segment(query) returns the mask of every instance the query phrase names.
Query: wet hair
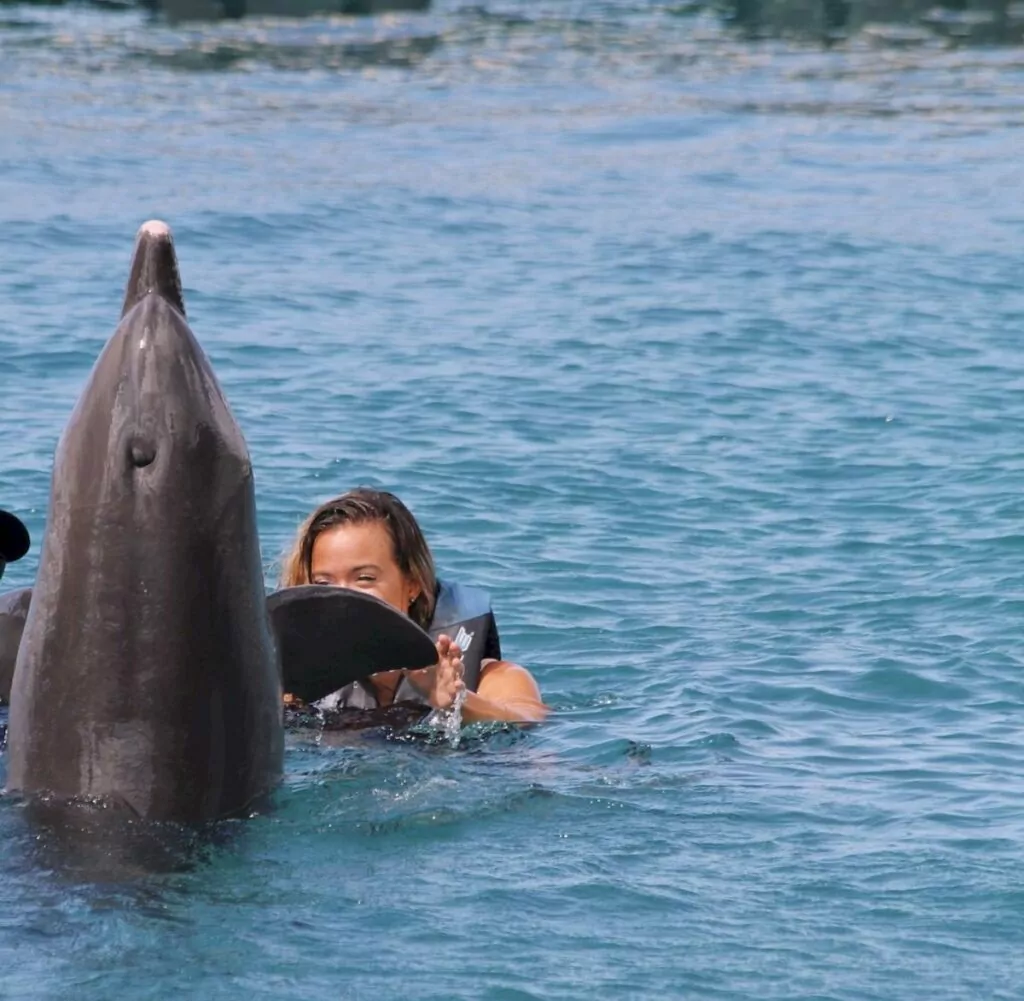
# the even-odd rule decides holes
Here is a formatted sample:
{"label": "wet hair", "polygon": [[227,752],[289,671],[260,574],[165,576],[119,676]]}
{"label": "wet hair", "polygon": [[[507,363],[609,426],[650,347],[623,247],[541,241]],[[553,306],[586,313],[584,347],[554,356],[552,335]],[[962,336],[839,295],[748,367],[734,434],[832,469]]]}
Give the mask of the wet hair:
{"label": "wet hair", "polygon": [[318,506],[299,528],[296,540],[289,554],[283,560],[279,586],[286,587],[312,583],[312,556],[316,540],[323,532],[340,525],[379,522],[387,529],[392,542],[393,556],[401,572],[419,586],[420,593],[408,610],[409,616],[423,628],[427,628],[433,616],[436,598],[436,576],[433,557],[417,521],[402,501],[389,492],[366,488],[357,488]]}

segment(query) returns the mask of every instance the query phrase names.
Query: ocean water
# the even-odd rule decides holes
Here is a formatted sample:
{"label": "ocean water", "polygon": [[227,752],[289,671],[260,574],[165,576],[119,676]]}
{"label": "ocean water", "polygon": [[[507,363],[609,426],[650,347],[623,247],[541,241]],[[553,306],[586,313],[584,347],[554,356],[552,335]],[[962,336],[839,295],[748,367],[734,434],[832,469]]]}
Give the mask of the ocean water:
{"label": "ocean water", "polygon": [[0,19],[0,504],[24,515],[36,543],[3,586],[31,584],[44,525],[53,448],[93,361],[116,323],[134,232],[150,216],[174,228],[192,326],[209,354],[252,451],[267,581],[299,522],[315,503],[360,482],[392,488],[417,512],[444,573],[491,589],[506,653],[533,669],[554,714],[531,733],[466,734],[458,746],[289,735],[285,780],[274,809],[204,841],[178,872],[112,876],[55,865],[18,805],[0,799],[0,996],[16,999],[675,999],[889,1001],[1019,998],[1024,987],[1024,671],[1024,49],[951,43],[936,33],[867,28],[835,47],[800,38],[748,39],[713,14],[658,0],[438,0],[427,15],[168,26],[139,11],[3,6]]}

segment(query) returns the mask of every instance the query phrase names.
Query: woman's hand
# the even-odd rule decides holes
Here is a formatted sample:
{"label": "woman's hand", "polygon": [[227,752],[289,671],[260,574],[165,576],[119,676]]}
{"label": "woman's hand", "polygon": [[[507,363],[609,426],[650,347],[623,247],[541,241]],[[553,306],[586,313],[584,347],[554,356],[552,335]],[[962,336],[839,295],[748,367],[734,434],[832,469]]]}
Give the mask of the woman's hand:
{"label": "woman's hand", "polygon": [[451,709],[459,693],[465,689],[465,683],[463,679],[464,669],[461,650],[447,635],[441,635],[436,642],[438,661],[435,667],[407,672],[407,676],[414,686],[432,707],[444,710]]}
{"label": "woman's hand", "polygon": [[427,696],[431,704],[437,709],[451,709],[459,693],[465,689],[465,684],[463,679],[464,667],[462,660],[462,651],[447,635],[441,635],[436,644],[438,655],[438,664],[433,670],[433,683]]}

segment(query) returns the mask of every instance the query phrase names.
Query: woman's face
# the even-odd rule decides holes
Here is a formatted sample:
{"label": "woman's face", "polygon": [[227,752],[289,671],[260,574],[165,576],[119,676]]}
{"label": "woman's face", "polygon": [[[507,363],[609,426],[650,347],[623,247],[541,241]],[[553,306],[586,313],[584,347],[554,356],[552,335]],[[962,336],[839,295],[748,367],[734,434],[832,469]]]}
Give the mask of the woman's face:
{"label": "woman's face", "polygon": [[353,524],[346,523],[326,529],[317,536],[313,546],[311,564],[311,582],[367,591],[404,613],[408,613],[410,605],[420,593],[418,585],[402,573],[395,559],[391,537],[385,525],[380,520]]}

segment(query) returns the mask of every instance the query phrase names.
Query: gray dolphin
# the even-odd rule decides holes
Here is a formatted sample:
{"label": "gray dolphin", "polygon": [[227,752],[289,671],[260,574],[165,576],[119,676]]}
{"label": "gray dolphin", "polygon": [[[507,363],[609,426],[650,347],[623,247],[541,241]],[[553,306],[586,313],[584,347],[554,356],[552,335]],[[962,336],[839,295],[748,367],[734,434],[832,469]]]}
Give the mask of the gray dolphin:
{"label": "gray dolphin", "polygon": [[205,354],[187,324],[171,230],[161,222],[148,222],[138,233],[120,324],[100,356],[57,447],[49,511],[38,572],[14,668],[8,738],[7,790],[58,801],[84,799],[121,805],[138,818],[192,823],[240,814],[274,788],[283,772],[283,737],[280,675],[265,604],[250,457]]}
{"label": "gray dolphin", "polygon": [[31,599],[31,588],[26,588],[0,595],[0,705],[8,703],[18,651]]}
{"label": "gray dolphin", "polygon": [[[0,705],[8,701],[18,647],[30,601],[30,589],[0,595]],[[17,516],[0,508],[0,579],[3,576],[7,563],[18,561],[26,555],[30,547],[30,537],[26,527]],[[0,747],[4,743],[0,737]]]}

